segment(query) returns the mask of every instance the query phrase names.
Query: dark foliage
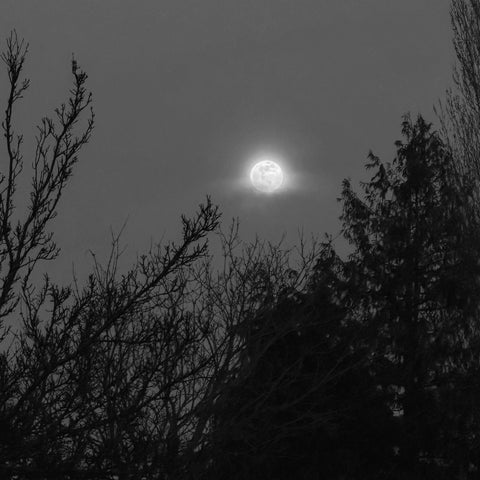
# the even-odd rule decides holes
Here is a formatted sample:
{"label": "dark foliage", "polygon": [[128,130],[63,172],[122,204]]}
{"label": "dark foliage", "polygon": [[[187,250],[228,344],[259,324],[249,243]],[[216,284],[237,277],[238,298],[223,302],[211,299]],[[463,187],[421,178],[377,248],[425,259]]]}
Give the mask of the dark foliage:
{"label": "dark foliage", "polygon": [[[363,359],[351,347],[356,340],[357,332],[346,322],[349,308],[335,295],[339,292],[328,282],[335,265],[339,260],[327,244],[317,261],[317,273],[305,292],[284,297],[257,316],[248,325],[246,348],[243,359],[243,370],[229,385],[216,407],[212,444],[214,461],[210,468],[209,478],[294,478],[316,479],[321,471],[324,478],[332,478],[340,472],[347,474],[360,470],[369,471],[369,465],[377,465],[390,454],[378,440],[388,433],[383,429],[391,416],[387,408],[381,405]],[[379,417],[374,424],[363,423],[359,418],[368,419],[366,412],[373,410]]]}
{"label": "dark foliage", "polygon": [[[429,126],[420,116],[415,125],[407,118],[402,125],[405,142],[397,142],[397,156],[391,165],[384,165],[371,153],[368,167],[375,170],[372,180],[363,185],[366,200],[359,200],[346,180],[342,196],[344,205],[343,221],[345,234],[355,248],[346,265],[357,300],[358,321],[363,325],[367,350],[373,373],[388,402],[398,413],[399,433],[394,446],[398,448],[398,471],[405,470],[409,478],[426,478],[429,471],[436,472],[439,463],[448,467],[447,479],[470,467],[463,439],[478,421],[471,417],[469,426],[462,419],[465,414],[463,401],[465,392],[461,385],[472,382],[470,394],[477,396],[473,371],[478,368],[478,333],[476,323],[478,316],[478,242],[465,222],[473,186],[464,181],[462,191],[453,180],[452,156]],[[471,408],[469,415],[476,415]]]}

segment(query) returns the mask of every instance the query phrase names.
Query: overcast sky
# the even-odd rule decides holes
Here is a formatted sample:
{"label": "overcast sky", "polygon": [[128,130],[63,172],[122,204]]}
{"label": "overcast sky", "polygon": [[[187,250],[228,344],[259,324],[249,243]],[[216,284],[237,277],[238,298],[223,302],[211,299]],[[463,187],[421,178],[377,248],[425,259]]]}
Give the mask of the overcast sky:
{"label": "overcast sky", "polygon": [[[117,232],[128,217],[124,240],[133,254],[148,247],[150,240],[177,237],[180,213],[192,213],[207,193],[219,204],[226,220],[239,216],[243,236],[277,240],[283,232],[293,241],[300,227],[307,233],[339,232],[338,201],[342,178],[367,179],[363,166],[370,148],[386,160],[392,160],[394,141],[400,138],[401,115],[421,113],[434,122],[433,108],[450,84],[453,59],[447,0],[121,0],[43,1],[1,0],[0,5],[0,31],[4,39],[13,28],[31,44],[26,70],[32,84],[17,118],[28,139],[24,155],[29,164],[35,123],[65,99],[70,85],[72,51],[89,77],[97,123],[91,142],[83,151],[72,182],[66,190],[55,227],[65,266],[86,264],[88,248],[103,254],[108,246],[110,226]],[[285,188],[273,196],[257,194],[247,182],[248,167],[260,152],[278,156],[287,176]],[[2,103],[6,98],[6,76],[3,70],[0,81]],[[4,165],[5,151],[0,158]]]}

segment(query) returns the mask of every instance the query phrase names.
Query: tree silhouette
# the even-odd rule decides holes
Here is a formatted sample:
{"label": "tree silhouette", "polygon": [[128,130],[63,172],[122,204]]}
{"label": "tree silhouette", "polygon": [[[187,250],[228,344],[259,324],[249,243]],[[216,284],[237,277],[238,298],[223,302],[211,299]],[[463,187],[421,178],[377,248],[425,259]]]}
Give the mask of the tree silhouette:
{"label": "tree silhouette", "polygon": [[[242,334],[246,341],[239,374],[233,378],[217,402],[210,440],[212,462],[209,466],[207,478],[289,478],[293,476],[306,479],[327,478],[339,478],[343,475],[353,478],[360,473],[365,474],[373,469],[381,479],[381,473],[388,470],[393,453],[385,444],[391,413],[383,403],[369,374],[361,351],[351,350],[358,337],[357,327],[348,321],[351,308],[344,294],[345,286],[341,277],[342,263],[327,241],[315,258],[316,267],[302,289],[285,291],[263,306],[244,326]],[[281,280],[275,276],[274,282]]]}
{"label": "tree silhouette", "polygon": [[288,478],[294,475],[307,478],[345,478],[446,478],[475,475],[478,420],[476,405],[478,394],[478,294],[478,245],[465,218],[465,206],[474,187],[465,178],[459,191],[449,150],[421,116],[413,123],[407,116],[401,126],[405,140],[396,142],[397,154],[392,164],[384,164],[371,153],[367,167],[375,172],[370,181],[363,184],[364,199],[357,196],[346,179],[342,192],[344,236],[352,243],[353,253],[343,262],[327,241],[318,257],[307,287],[269,300],[245,326],[246,347],[238,377],[234,377],[218,402],[211,441],[215,449],[210,478]]}
{"label": "tree silhouette", "polygon": [[[202,453],[201,474],[206,478],[221,478],[225,475],[253,474],[253,465],[241,464],[248,456],[257,466],[263,456],[257,448],[255,458],[248,443],[252,441],[259,443],[263,440],[249,430],[255,420],[260,420],[264,426],[276,413],[270,411],[268,418],[262,416],[262,411],[252,416],[252,409],[257,409],[256,397],[251,399],[246,396],[239,398],[237,394],[246,384],[250,385],[258,381],[259,371],[264,376],[274,375],[274,366],[265,361],[266,353],[278,343],[285,342],[287,336],[296,335],[290,324],[273,330],[268,311],[283,298],[293,299],[304,287],[305,279],[309,277],[316,255],[316,249],[306,252],[301,247],[297,264],[293,268],[291,252],[281,249],[279,245],[272,245],[257,240],[252,244],[235,244],[228,240],[225,244],[225,257],[228,261],[217,281],[208,285],[209,297],[215,299],[214,307],[220,309],[220,318],[234,317],[232,335],[227,336],[234,353],[229,369],[217,384],[212,401],[203,406],[202,413],[210,419],[210,426]],[[270,406],[269,397],[276,394],[273,388],[271,392],[257,392],[262,403]],[[294,386],[296,365],[282,381]],[[309,414],[306,414],[297,427],[308,422]],[[277,432],[279,439],[292,432]],[[292,395],[292,406],[296,402]]]}
{"label": "tree silhouette", "polygon": [[203,238],[218,226],[219,212],[208,199],[193,219],[182,217],[182,241],[177,244],[160,245],[141,257],[131,270],[121,276],[118,271],[118,239],[114,239],[111,256],[105,267],[97,263],[85,287],[62,287],[52,284],[48,278],[39,286],[29,281],[38,261],[56,259],[58,249],[48,228],[82,146],[88,142],[93,128],[93,112],[82,132],[75,132],[83,111],[91,105],[91,96],[85,89],[86,74],[72,61],[74,84],[67,101],[55,110],[55,118],[42,118],[36,139],[29,207],[23,219],[15,209],[16,183],[24,165],[21,149],[23,136],[15,136],[13,124],[14,107],[28,87],[30,81],[21,79],[28,46],[13,32],[7,40],[7,47],[2,58],[7,67],[10,89],[3,126],[7,150],[7,173],[0,178],[0,261],[1,269],[0,316],[20,325],[11,331],[2,323],[2,349],[0,365],[0,470],[2,478],[113,478],[135,478],[143,472],[168,477],[175,467],[182,430],[187,428],[182,402],[191,402],[195,393],[197,374],[213,360],[204,357],[200,348],[209,330],[203,319],[192,316],[185,308],[187,275],[193,263],[205,257],[208,248]]}
{"label": "tree silhouette", "polygon": [[[0,312],[19,327],[11,330],[4,326],[0,362],[0,471],[2,478],[60,478],[119,479],[142,478],[166,479],[199,477],[216,403],[227,382],[237,374],[245,342],[240,334],[246,319],[272,300],[279,290],[295,289],[306,277],[315,254],[308,254],[287,281],[283,280],[290,268],[288,251],[260,242],[244,245],[239,241],[235,224],[227,234],[217,230],[220,214],[209,198],[192,219],[182,216],[182,241],[154,247],[123,274],[117,265],[121,252],[118,237],[113,237],[111,255],[104,266],[94,258],[94,268],[85,286],[57,286],[47,278],[40,286],[29,280],[37,262],[56,258],[58,251],[51,233],[46,230],[70,176],[80,148],[88,141],[93,128],[93,113],[80,136],[74,133],[82,113],[92,102],[84,87],[87,77],[72,60],[74,87],[67,102],[56,110],[56,120],[45,117],[39,127],[33,169],[31,204],[24,223],[13,221],[16,178],[22,169],[21,138],[13,139],[13,108],[29,84],[20,80],[28,47],[12,32],[4,57],[11,85],[5,122],[9,168],[0,197],[0,259],[4,273],[0,303]],[[214,270],[205,237],[216,230],[223,250],[223,271]],[[272,289],[264,289],[269,281]]]}
{"label": "tree silhouette", "polygon": [[455,167],[459,172],[480,179],[480,163],[477,158],[480,150],[480,74],[479,70],[480,60],[480,2],[476,0],[451,0],[450,14],[453,33],[453,45],[455,50],[457,61],[453,74],[454,88],[447,91],[446,100],[438,113],[443,125],[444,138],[448,143],[455,157]]}
{"label": "tree silhouette", "polygon": [[[440,464],[448,468],[446,475],[459,475],[470,466],[465,441],[473,424],[477,423],[475,411],[466,412],[465,385],[475,377],[470,375],[478,368],[477,356],[478,330],[475,324],[478,317],[478,302],[475,281],[478,276],[478,244],[473,240],[465,219],[465,206],[474,189],[465,180],[461,191],[455,181],[451,154],[431,127],[420,116],[414,124],[408,117],[403,123],[404,142],[397,142],[397,155],[392,164],[383,165],[372,153],[367,167],[376,170],[370,182],[362,184],[365,198],[361,199],[352,191],[349,181],[345,181],[342,196],[344,233],[355,249],[346,265],[357,301],[357,319],[362,324],[372,371],[389,404],[398,417],[399,433],[393,447],[398,448],[398,471],[410,478],[438,477]],[[476,388],[471,388],[467,395],[477,395]]]}

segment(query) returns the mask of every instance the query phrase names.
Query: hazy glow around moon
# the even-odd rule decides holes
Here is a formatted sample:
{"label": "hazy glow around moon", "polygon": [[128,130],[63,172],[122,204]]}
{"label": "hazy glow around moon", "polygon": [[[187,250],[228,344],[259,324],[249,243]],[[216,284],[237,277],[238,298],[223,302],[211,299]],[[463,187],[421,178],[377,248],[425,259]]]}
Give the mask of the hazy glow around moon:
{"label": "hazy glow around moon", "polygon": [[270,160],[263,160],[254,165],[250,172],[250,179],[254,187],[258,190],[265,193],[271,193],[278,189],[282,185],[284,178],[282,170],[278,164]]}

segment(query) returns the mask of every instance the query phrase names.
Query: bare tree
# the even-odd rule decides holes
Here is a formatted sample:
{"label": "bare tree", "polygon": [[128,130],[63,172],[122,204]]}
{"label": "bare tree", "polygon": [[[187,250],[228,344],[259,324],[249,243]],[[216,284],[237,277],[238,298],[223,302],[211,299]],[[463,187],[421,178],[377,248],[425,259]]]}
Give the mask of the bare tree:
{"label": "bare tree", "polygon": [[442,126],[444,139],[450,147],[455,160],[454,165],[455,169],[453,177],[463,187],[467,182],[467,188],[472,182],[475,186],[474,193],[475,203],[478,203],[480,192],[480,59],[480,0],[452,0],[450,11],[451,22],[453,31],[453,43],[457,61],[453,73],[453,80],[454,86],[447,91],[445,102],[440,104],[437,113]]}
{"label": "bare tree", "polygon": [[23,289],[22,328],[11,350],[6,377],[10,390],[5,389],[5,422],[21,434],[21,450],[14,444],[10,456],[20,455],[21,462],[15,464],[15,473],[40,478],[47,473],[73,477],[86,475],[90,478],[110,478],[114,474],[121,478],[131,478],[132,470],[149,472],[165,468],[165,457],[157,431],[168,432],[174,440],[174,412],[164,417],[157,416],[159,403],[169,409],[171,400],[168,393],[184,385],[199,367],[188,361],[198,339],[194,325],[183,311],[186,268],[205,254],[207,246],[201,239],[216,226],[218,219],[217,209],[208,201],[193,220],[182,217],[183,238],[180,244],[161,246],[145,255],[125,274],[118,273],[118,238],[114,242],[111,257],[104,268],[98,262],[84,289],[61,288],[47,282],[38,292],[31,287]]}
{"label": "bare tree", "polygon": [[[112,471],[123,474],[133,453],[118,442],[118,425],[127,425],[126,431],[140,436],[145,419],[137,414],[155,399],[165,397],[165,389],[175,386],[159,382],[159,375],[171,374],[177,367],[175,360],[191,342],[192,332],[182,323],[183,317],[173,313],[184,288],[183,270],[207,253],[207,244],[201,240],[218,225],[219,212],[208,199],[193,219],[182,217],[183,236],[180,243],[161,246],[142,257],[130,271],[118,277],[118,241],[114,242],[111,259],[103,269],[98,263],[84,288],[60,287],[51,283],[47,277],[43,285],[33,285],[31,275],[39,261],[56,259],[59,250],[48,227],[55,215],[58,203],[72,172],[79,151],[90,139],[94,123],[92,108],[83,130],[78,127],[83,111],[91,106],[92,97],[85,87],[87,76],[72,59],[74,83],[67,101],[55,110],[55,117],[44,117],[38,127],[28,210],[23,214],[15,209],[18,178],[24,166],[22,148],[23,137],[15,132],[13,117],[14,108],[29,86],[29,79],[21,79],[29,46],[12,31],[2,57],[7,69],[10,87],[3,123],[7,152],[6,173],[0,177],[0,318],[21,318],[20,328],[9,333],[7,325],[2,323],[2,350],[0,368],[0,450],[2,461],[0,467],[3,477],[52,478],[56,475],[103,477]],[[167,308],[171,314],[156,323],[149,318],[158,319],[157,310]],[[189,374],[179,372],[177,380]],[[152,382],[162,386],[152,388]],[[139,426],[133,433],[132,425]]]}
{"label": "bare tree", "polygon": [[[56,214],[57,205],[69,179],[80,148],[88,142],[93,129],[94,116],[91,110],[83,130],[77,126],[84,110],[90,108],[92,97],[85,89],[86,75],[72,60],[74,84],[67,102],[55,110],[55,118],[43,118],[39,126],[34,156],[29,208],[23,218],[15,209],[17,179],[23,169],[22,138],[13,131],[13,108],[30,84],[21,78],[28,47],[14,32],[9,36],[3,59],[7,67],[10,89],[4,123],[7,151],[7,173],[0,178],[0,265],[1,269],[0,318],[10,317],[19,327],[10,332],[3,326],[0,368],[0,477],[21,479],[65,478],[114,479],[146,478],[169,479],[190,477],[203,466],[216,404],[227,382],[247,373],[243,360],[248,342],[249,322],[283,295],[293,294],[306,283],[317,253],[301,244],[295,268],[290,253],[279,246],[257,241],[247,246],[238,239],[238,223],[225,234],[218,228],[220,214],[209,198],[192,218],[181,216],[182,238],[178,243],[157,244],[125,273],[119,271],[120,238],[113,237],[111,255],[104,265],[94,258],[93,271],[85,285],[57,286],[47,278],[39,286],[31,280],[37,262],[55,259],[59,252],[48,226]],[[223,252],[223,264],[218,267],[209,251],[206,236],[216,230]],[[261,352],[248,354],[252,367]]]}
{"label": "bare tree", "polygon": [[[17,192],[17,180],[24,167],[22,150],[23,136],[15,131],[13,115],[15,105],[23,96],[29,85],[29,79],[21,79],[28,48],[28,44],[18,38],[16,32],[12,32],[7,40],[7,46],[1,57],[6,66],[10,85],[5,114],[2,124],[6,147],[6,172],[0,176],[0,269],[2,273],[0,288],[0,317],[3,318],[13,312],[20,298],[15,294],[15,287],[20,284],[26,286],[37,262],[56,258],[58,251],[52,233],[48,231],[48,225],[55,216],[58,203],[75,165],[79,150],[89,141],[94,125],[94,114],[90,107],[92,99],[85,86],[87,75],[80,70],[75,60],[71,61],[74,80],[68,101],[55,110],[55,118],[44,117],[37,128],[36,147],[33,157],[33,170],[28,209],[24,214],[15,219],[15,200]],[[84,110],[89,108],[90,112],[86,127],[77,134],[76,126]]]}
{"label": "bare tree", "polygon": [[[480,64],[480,0],[451,0],[450,14],[453,31],[453,41],[457,62],[453,74],[454,88],[448,90],[446,100],[437,113],[442,124],[443,136],[452,153],[455,168],[451,175],[457,186],[457,195],[461,201],[458,210],[463,217],[462,223],[457,226],[458,237],[463,242],[462,252],[472,258],[470,270],[473,272],[474,284],[478,286],[478,274],[475,270],[478,265],[478,247],[480,240]],[[478,370],[478,361],[473,352],[477,352],[478,322],[480,316],[477,303],[473,302],[469,339],[462,342],[469,346],[468,350],[472,356],[471,360],[457,368],[472,371],[470,383],[476,377]],[[470,467],[477,462],[465,459],[469,450],[476,448],[472,442],[466,447],[458,440],[460,446],[457,451],[459,470],[459,478],[467,478]],[[462,412],[464,425],[469,425],[474,432],[478,427],[478,420],[475,415],[469,416]],[[463,440],[467,435],[457,435]],[[476,400],[469,400],[474,405]],[[471,391],[478,392],[478,388]]]}
{"label": "bare tree", "polygon": [[[201,400],[194,409],[198,419],[194,430],[193,443],[189,446],[188,460],[193,459],[195,451],[203,447],[203,453],[211,452],[210,433],[218,411],[219,402],[233,383],[242,383],[255,369],[267,349],[281,337],[289,333],[281,329],[267,338],[261,347],[252,350],[253,338],[266,334],[270,327],[267,322],[260,323],[259,318],[273,309],[282,298],[294,296],[303,290],[312,272],[314,263],[318,256],[317,244],[314,240],[308,249],[302,237],[298,247],[292,250],[281,247],[283,243],[273,244],[256,239],[254,242],[245,244],[238,239],[238,223],[233,223],[228,232],[219,232],[222,249],[223,262],[220,269],[215,269],[211,263],[207,263],[196,278],[199,286],[198,312],[210,319],[211,334],[208,339],[208,357],[212,359],[208,366],[207,374],[201,383]],[[233,412],[236,416],[242,412]]]}
{"label": "bare tree", "polygon": [[48,283],[35,296],[25,292],[22,328],[5,376],[12,388],[5,404],[4,423],[18,433],[18,442],[10,445],[5,452],[12,460],[9,472],[41,479],[45,474],[74,478],[181,478],[198,477],[210,453],[209,435],[219,398],[229,383],[245,377],[275,338],[268,339],[261,351],[248,352],[250,368],[246,369],[244,359],[250,340],[245,333],[250,322],[282,296],[296,293],[307,280],[315,258],[315,251],[302,250],[294,271],[290,253],[276,246],[257,241],[249,245],[239,242],[236,227],[227,233],[217,232],[223,248],[223,265],[218,271],[212,256],[206,256],[206,243],[189,254],[182,247],[193,241],[188,229],[195,228],[196,238],[214,226],[217,211],[208,205],[199,212],[200,223],[188,223],[185,243],[180,246],[158,247],[142,257],[127,274],[118,273],[119,239],[114,239],[111,257],[104,268],[97,263],[88,285],[83,290],[61,289]]}
{"label": "bare tree", "polygon": [[[34,289],[29,280],[37,262],[56,259],[59,251],[48,226],[55,216],[58,203],[77,161],[79,150],[89,141],[94,125],[94,115],[91,109],[92,95],[85,88],[87,75],[79,69],[76,61],[72,60],[73,86],[67,101],[54,111],[55,117],[44,117],[37,127],[36,146],[32,159],[31,188],[28,197],[28,209],[23,212],[16,210],[18,180],[24,166],[22,148],[23,136],[16,133],[14,123],[14,108],[29,86],[29,79],[21,79],[29,45],[13,31],[7,39],[6,48],[1,57],[7,69],[9,88],[4,118],[2,122],[6,149],[0,179],[0,327],[2,344],[1,365],[1,412],[4,419],[7,411],[19,410],[23,402],[18,381],[18,373],[14,365],[14,353],[6,345],[10,339],[5,321],[6,317],[18,316],[18,308],[23,293],[27,294]],[[5,441],[19,441],[15,424],[8,424],[5,419]],[[78,129],[77,124],[86,108],[91,110],[83,129]],[[42,290],[42,295],[46,295],[50,288],[48,280]],[[62,298],[64,291],[57,291],[54,296]],[[19,400],[13,407],[13,396]],[[2,445],[2,451],[9,449]],[[59,313],[55,309],[54,316]]]}

